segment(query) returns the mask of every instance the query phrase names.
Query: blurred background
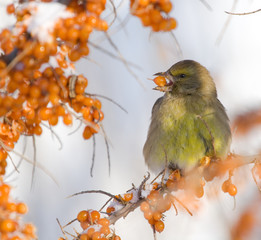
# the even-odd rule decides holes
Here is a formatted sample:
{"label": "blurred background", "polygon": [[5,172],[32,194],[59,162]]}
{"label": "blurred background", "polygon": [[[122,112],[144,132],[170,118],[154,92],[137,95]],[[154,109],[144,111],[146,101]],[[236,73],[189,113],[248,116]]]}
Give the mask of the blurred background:
{"label": "blurred background", "polygon": [[[92,47],[89,57],[76,64],[77,72],[85,75],[89,82],[87,89],[89,93],[100,94],[113,99],[127,110],[127,114],[114,104],[101,97],[105,117],[103,123],[109,142],[111,173],[109,177],[106,145],[102,134],[96,135],[95,163],[92,178],[90,174],[93,150],[93,140],[84,141],[82,137],[82,127],[74,133],[80,123],[75,120],[72,128],[61,125],[54,128],[62,143],[61,151],[59,142],[47,128],[41,137],[36,137],[36,146],[37,162],[41,163],[56,180],[57,184],[42,169],[36,168],[32,186],[32,165],[22,162],[19,173],[13,174],[6,180],[15,187],[14,197],[27,203],[30,210],[24,220],[34,222],[38,230],[39,240],[56,239],[62,234],[56,221],[57,217],[63,225],[76,217],[78,212],[84,209],[99,209],[108,198],[98,194],[86,194],[70,198],[66,197],[82,190],[104,190],[114,194],[123,193],[134,185],[139,185],[147,171],[142,154],[142,150],[147,134],[153,103],[163,94],[152,90],[155,85],[151,80],[154,73],[167,70],[175,62],[185,59],[197,60],[209,70],[216,83],[219,99],[226,108],[231,121],[238,115],[259,107],[261,102],[261,78],[260,74],[261,58],[261,34],[260,29],[261,13],[242,16],[230,16],[224,11],[247,12],[261,8],[261,0],[172,0],[174,7],[170,15],[177,20],[178,26],[172,33],[154,33],[149,29],[142,26],[140,20],[129,13],[129,0],[114,1],[117,11],[117,18],[108,33],[123,57],[136,66],[128,65],[139,80],[134,77],[122,62]],[[192,240],[199,239],[225,240],[231,238],[230,231],[237,219],[250,203],[259,198],[259,192],[251,176],[250,169],[248,165],[244,170],[240,169],[236,178],[238,189],[235,209],[233,198],[220,191],[219,197],[212,197],[211,191],[215,191],[215,184],[220,187],[221,183],[212,183],[207,193],[199,203],[199,211],[194,211],[193,218],[180,207],[178,217],[173,210],[169,211],[165,219],[165,230],[158,235],[158,239]],[[152,230],[138,208],[124,220],[118,221],[115,226],[116,232],[123,240],[138,239],[153,239]],[[261,128],[257,128],[242,137],[234,138],[231,151],[240,154],[256,154],[260,152],[261,136]],[[91,40],[103,48],[117,55],[117,53],[103,34],[95,34]],[[5,7],[10,1],[0,0],[1,15],[0,28],[12,23],[13,19],[5,16]],[[32,139],[27,138],[25,155],[32,159],[33,155]],[[108,0],[108,9],[103,15],[104,19],[112,20],[112,8]],[[20,141],[15,150],[21,152],[26,141]],[[250,239],[260,239],[260,232],[257,231]],[[9,163],[9,172],[13,171],[12,163]],[[20,159],[13,155],[13,159],[16,163]],[[73,229],[68,227],[68,232]]]}

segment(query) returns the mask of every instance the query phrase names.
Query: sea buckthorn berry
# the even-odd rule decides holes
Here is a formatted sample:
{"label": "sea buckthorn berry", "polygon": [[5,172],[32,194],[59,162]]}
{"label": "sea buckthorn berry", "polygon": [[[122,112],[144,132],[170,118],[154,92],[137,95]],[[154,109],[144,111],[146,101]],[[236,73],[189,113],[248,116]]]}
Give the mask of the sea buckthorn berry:
{"label": "sea buckthorn berry", "polygon": [[157,77],[153,79],[153,80],[156,85],[161,86],[165,86],[167,83],[166,79],[164,78],[166,77],[160,76]]}
{"label": "sea buckthorn berry", "polygon": [[87,234],[90,239],[91,239],[93,234],[95,231],[95,229],[94,228],[90,228],[87,230]]}
{"label": "sea buckthorn berry", "polygon": [[133,193],[126,193],[125,195],[124,193],[123,200],[127,202],[131,200],[132,200],[133,196]]}
{"label": "sea buckthorn berry", "polygon": [[92,137],[91,136],[93,135],[93,132],[92,132],[90,127],[88,126],[87,125],[84,129],[83,133],[83,137],[84,139],[88,139]]}
{"label": "sea buckthorn berry", "polygon": [[153,213],[150,209],[144,212],[144,218],[148,220],[149,220],[153,218]]}
{"label": "sea buckthorn berry", "polygon": [[102,105],[100,101],[97,99],[95,99],[94,102],[94,104],[93,104],[96,108],[100,110]]}
{"label": "sea buckthorn berry", "polygon": [[148,202],[145,201],[141,203],[140,208],[142,212],[145,212],[149,210],[150,208],[150,206]]}
{"label": "sea buckthorn berry", "polygon": [[89,97],[85,97],[83,101],[83,104],[86,106],[90,107],[94,105],[94,100],[93,99]]}
{"label": "sea buckthorn berry", "polygon": [[82,233],[79,239],[82,240],[89,240],[90,239],[87,234],[84,233],[83,235]]}
{"label": "sea buckthorn berry", "polygon": [[228,178],[228,180],[224,181],[222,185],[222,191],[225,193],[229,191],[229,188],[231,184],[231,182]]}
{"label": "sea buckthorn berry", "polygon": [[90,227],[90,223],[87,221],[83,221],[85,222],[80,222],[80,224],[83,230],[88,229],[86,228]]}
{"label": "sea buckthorn berry", "polygon": [[20,214],[24,214],[28,212],[28,208],[26,204],[22,203],[18,203],[17,206],[16,210],[18,214],[19,213]]}
{"label": "sea buckthorn berry", "polygon": [[22,231],[24,234],[30,236],[34,238],[36,237],[35,235],[36,229],[34,225],[32,224],[25,224],[25,225]]}
{"label": "sea buckthorn berry", "polygon": [[103,226],[109,226],[110,225],[110,221],[106,218],[100,218],[97,222],[97,224],[99,224]]}
{"label": "sea buckthorn berry", "polygon": [[58,116],[56,115],[51,115],[49,119],[48,120],[49,124],[53,126],[57,125],[58,121]]}
{"label": "sea buckthorn berry", "polygon": [[0,224],[0,232],[14,232],[16,229],[16,224],[13,220],[9,219],[5,219],[1,221]]}
{"label": "sea buckthorn berry", "polygon": [[157,211],[153,213],[153,219],[156,221],[160,220],[162,218],[162,214],[158,211]]}
{"label": "sea buckthorn berry", "polygon": [[15,8],[14,4],[9,4],[8,6],[7,4],[6,10],[8,14],[11,14],[15,12]]}
{"label": "sea buckthorn berry", "polygon": [[65,114],[63,117],[63,121],[65,125],[71,125],[73,121],[72,115],[69,113]]}
{"label": "sea buckthorn berry", "polygon": [[94,232],[92,235],[92,240],[100,240],[101,238],[101,233],[99,232]]}
{"label": "sea buckthorn berry", "polygon": [[154,227],[155,225],[155,231],[159,232],[159,233],[163,231],[165,226],[164,225],[163,221],[156,221]]}
{"label": "sea buckthorn berry", "polygon": [[107,207],[106,212],[107,213],[109,214],[115,211],[115,208],[113,207]]}
{"label": "sea buckthorn berry", "polygon": [[102,111],[95,109],[93,113],[94,120],[95,119],[99,121],[102,121],[104,119],[104,115]]}
{"label": "sea buckthorn berry", "polygon": [[95,222],[100,219],[100,213],[99,212],[94,210],[94,212],[93,210],[90,214],[92,222]]}
{"label": "sea buckthorn berry", "polygon": [[87,221],[89,216],[89,212],[85,210],[83,210],[79,212],[77,216],[77,220],[80,222],[82,222]]}
{"label": "sea buckthorn berry", "polygon": [[195,193],[196,197],[200,198],[203,197],[204,193],[204,189],[203,186],[197,186],[195,190]]}
{"label": "sea buckthorn berry", "polygon": [[8,202],[6,205],[6,209],[11,212],[15,212],[16,210],[16,204],[14,203]]}
{"label": "sea buckthorn berry", "polygon": [[231,196],[235,196],[237,193],[237,188],[234,184],[230,184],[228,188],[228,192]]}

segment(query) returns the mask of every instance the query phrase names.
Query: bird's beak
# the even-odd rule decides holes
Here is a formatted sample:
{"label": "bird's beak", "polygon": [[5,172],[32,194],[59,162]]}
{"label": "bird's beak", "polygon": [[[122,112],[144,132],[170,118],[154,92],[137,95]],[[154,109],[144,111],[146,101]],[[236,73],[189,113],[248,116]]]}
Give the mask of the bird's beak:
{"label": "bird's beak", "polygon": [[167,72],[160,72],[153,75],[156,76],[160,76],[165,77],[168,81],[166,85],[164,86],[158,86],[152,89],[155,90],[156,90],[164,92],[168,92],[172,90],[173,84],[174,82],[172,77],[169,72],[170,71],[165,71]]}

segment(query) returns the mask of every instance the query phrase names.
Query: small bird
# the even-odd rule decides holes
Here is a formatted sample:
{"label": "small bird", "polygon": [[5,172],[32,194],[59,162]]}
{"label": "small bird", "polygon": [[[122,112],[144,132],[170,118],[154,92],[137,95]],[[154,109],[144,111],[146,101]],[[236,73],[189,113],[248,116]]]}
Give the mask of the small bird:
{"label": "small bird", "polygon": [[201,159],[206,156],[213,158],[225,159],[230,149],[231,135],[229,120],[224,107],[218,99],[215,84],[207,69],[197,62],[192,60],[184,60],[173,65],[169,70],[154,75],[166,77],[168,83],[164,86],[158,86],[154,89],[165,92],[164,96],[159,98],[155,103],[152,109],[151,123],[143,150],[145,161],[151,171],[158,173],[166,167],[173,169],[189,170],[198,165]]}

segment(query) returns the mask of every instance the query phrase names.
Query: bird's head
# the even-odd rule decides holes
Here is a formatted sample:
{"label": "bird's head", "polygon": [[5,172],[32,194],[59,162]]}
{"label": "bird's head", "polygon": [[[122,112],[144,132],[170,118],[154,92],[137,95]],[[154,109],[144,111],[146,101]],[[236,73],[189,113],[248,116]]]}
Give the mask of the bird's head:
{"label": "bird's head", "polygon": [[158,90],[165,92],[169,92],[174,95],[179,94],[189,95],[196,94],[205,95],[216,96],[216,89],[215,84],[212,79],[207,69],[201,65],[197,62],[192,60],[185,60],[177,63],[173,65],[170,69],[165,72],[156,73],[155,76],[161,76],[165,77],[168,81],[167,85],[163,86],[164,87],[158,86],[153,89]]}

